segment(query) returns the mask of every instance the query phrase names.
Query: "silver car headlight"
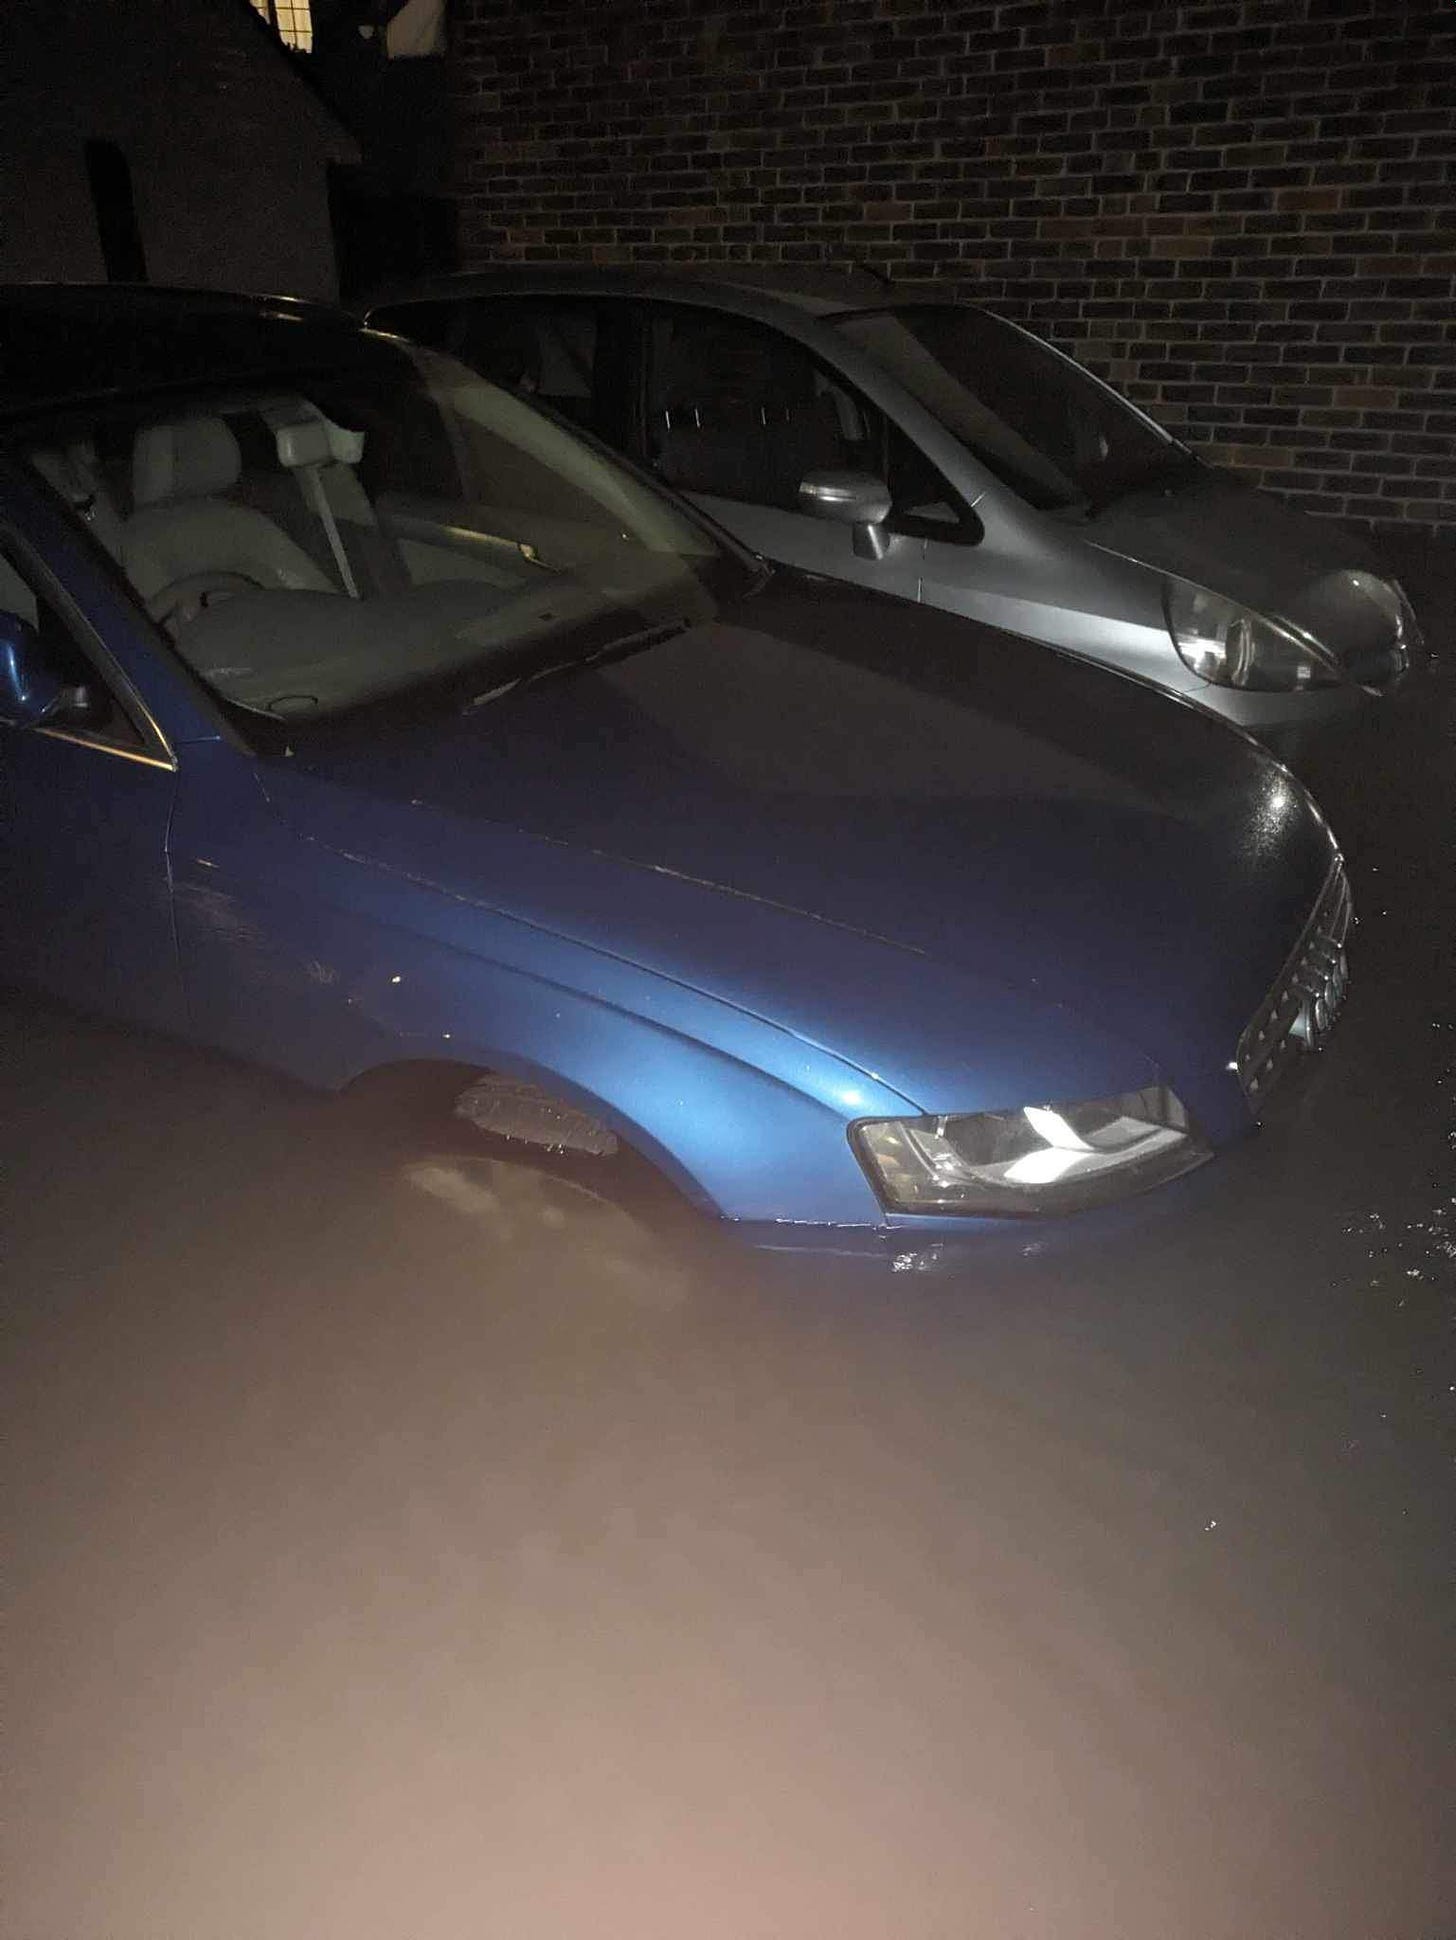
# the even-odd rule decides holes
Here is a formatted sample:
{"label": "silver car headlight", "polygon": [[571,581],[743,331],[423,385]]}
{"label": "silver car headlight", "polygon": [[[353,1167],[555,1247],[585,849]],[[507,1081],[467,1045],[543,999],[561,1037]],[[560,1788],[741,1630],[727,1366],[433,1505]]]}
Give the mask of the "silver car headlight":
{"label": "silver car headlight", "polygon": [[1339,684],[1343,676],[1314,639],[1287,623],[1270,620],[1221,595],[1184,580],[1168,580],[1165,586],[1165,606],[1168,629],[1181,660],[1199,677],[1215,685],[1249,690],[1283,692]]}
{"label": "silver car headlight", "polygon": [[1349,582],[1377,607],[1385,621],[1392,647],[1407,662],[1424,644],[1422,632],[1409,599],[1401,583],[1394,579],[1385,579],[1365,570],[1353,570],[1348,575]]}
{"label": "silver car headlight", "polygon": [[996,1215],[1052,1215],[1077,1211],[1148,1188],[1184,1173],[1212,1155],[1178,1097],[1166,1086],[1157,1086],[1087,1103],[1026,1106],[1018,1110],[858,1122],[850,1131],[858,1155],[886,1208],[903,1212]]}
{"label": "silver car headlight", "polygon": [[1409,598],[1401,582],[1394,579],[1376,582],[1394,602],[1397,615],[1396,631],[1398,643],[1409,653],[1418,652],[1424,645],[1424,636]]}

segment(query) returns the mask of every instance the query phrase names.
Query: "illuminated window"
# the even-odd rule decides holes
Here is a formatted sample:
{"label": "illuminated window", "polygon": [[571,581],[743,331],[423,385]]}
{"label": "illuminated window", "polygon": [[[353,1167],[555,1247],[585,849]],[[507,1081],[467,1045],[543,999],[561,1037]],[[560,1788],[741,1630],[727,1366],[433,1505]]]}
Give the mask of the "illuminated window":
{"label": "illuminated window", "polygon": [[313,37],[310,0],[251,0],[255,9],[279,34],[288,45],[304,51],[311,51]]}

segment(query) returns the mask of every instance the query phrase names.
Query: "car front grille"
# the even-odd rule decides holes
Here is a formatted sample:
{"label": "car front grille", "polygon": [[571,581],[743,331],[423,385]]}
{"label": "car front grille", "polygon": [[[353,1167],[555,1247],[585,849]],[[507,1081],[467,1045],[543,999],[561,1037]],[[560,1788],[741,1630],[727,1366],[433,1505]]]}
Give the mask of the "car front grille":
{"label": "car front grille", "polygon": [[1337,860],[1302,936],[1275,985],[1242,1034],[1237,1051],[1237,1072],[1246,1095],[1257,1113],[1278,1078],[1300,1051],[1321,1049],[1334,1024],[1345,995],[1347,984],[1346,940],[1353,918],[1351,897],[1343,865]]}

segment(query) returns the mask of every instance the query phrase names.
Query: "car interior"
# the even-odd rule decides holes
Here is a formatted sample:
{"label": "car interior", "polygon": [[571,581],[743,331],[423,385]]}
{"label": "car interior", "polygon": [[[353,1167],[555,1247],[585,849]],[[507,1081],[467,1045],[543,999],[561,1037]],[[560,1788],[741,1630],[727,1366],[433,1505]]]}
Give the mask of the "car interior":
{"label": "car interior", "polygon": [[[981,536],[978,523],[899,428],[877,417],[820,367],[802,347],[762,327],[719,312],[643,306],[651,367],[643,409],[645,460],[664,484],[685,491],[802,513],[797,487],[808,471],[851,469],[886,477],[892,491],[898,530],[924,530],[931,537],[972,542]],[[488,378],[619,444],[629,436],[622,426],[615,438],[600,423],[597,305],[568,299],[502,298],[485,301],[416,301],[376,310],[373,322],[458,357]]]}
{"label": "car interior", "polygon": [[224,395],[185,414],[162,416],[142,405],[91,420],[78,435],[31,450],[32,464],[85,522],[190,666],[230,701],[278,715],[327,712],[443,672],[516,651],[619,605],[656,600],[667,588],[681,605],[693,580],[675,546],[655,547],[630,531],[612,479],[591,475],[600,462],[583,452],[580,479],[565,476],[529,432],[537,422],[549,440],[564,437],[528,412],[522,437],[428,403],[371,405],[367,390],[341,393],[342,425],[308,396],[274,394]]}
{"label": "car interior", "polygon": [[[216,411],[97,425],[96,435],[32,451],[32,463],[82,517],[195,670],[233,699],[283,712],[325,705],[369,677],[370,665],[397,666],[403,645],[427,661],[432,636],[456,641],[472,623],[480,626],[540,576],[519,554],[510,567],[500,546],[484,559],[476,550],[401,540],[379,517],[360,476],[366,436],[338,425],[297,396],[224,399]],[[284,679],[300,692],[279,694]]]}
{"label": "car interior", "polygon": [[652,464],[663,481],[679,489],[797,510],[799,483],[808,472],[829,469],[865,469],[871,464],[865,422],[850,398],[821,377],[810,360],[796,347],[760,329],[718,317],[707,320],[692,315],[660,320],[655,329],[648,417]]}

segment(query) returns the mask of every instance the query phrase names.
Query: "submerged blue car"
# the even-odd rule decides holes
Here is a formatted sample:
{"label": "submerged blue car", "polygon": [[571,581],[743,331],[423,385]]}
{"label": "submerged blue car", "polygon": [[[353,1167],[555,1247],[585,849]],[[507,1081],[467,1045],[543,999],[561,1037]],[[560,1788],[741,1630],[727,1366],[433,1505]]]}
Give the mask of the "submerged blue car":
{"label": "submerged blue car", "polygon": [[1326,1038],[1343,994],[1350,901],[1332,837],[1296,781],[1248,739],[1137,681],[920,606],[762,565],[685,506],[561,421],[452,362],[304,304],[157,292],[27,288],[0,293],[0,743],[6,811],[0,975],[117,1019],[190,1037],[334,1090],[386,1073],[434,1074],[457,1121],[527,1159],[561,1150],[607,1171],[627,1154],[759,1245],[895,1252],[1003,1232],[1096,1227],[1096,1211],[1184,1175],[1250,1132],[1281,1069]]}

